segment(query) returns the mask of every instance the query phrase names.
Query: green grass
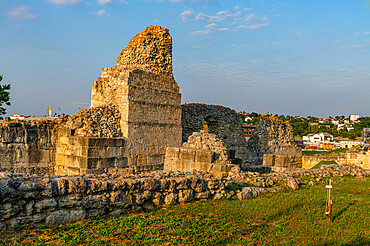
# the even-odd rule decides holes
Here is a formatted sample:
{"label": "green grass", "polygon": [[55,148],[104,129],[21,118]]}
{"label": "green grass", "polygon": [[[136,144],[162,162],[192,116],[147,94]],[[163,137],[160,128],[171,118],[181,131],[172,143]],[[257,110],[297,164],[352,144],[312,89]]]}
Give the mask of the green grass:
{"label": "green grass", "polygon": [[338,165],[338,163],[334,161],[320,161],[318,164],[311,168],[312,169],[320,169],[321,166],[324,165],[334,164]]}
{"label": "green grass", "polygon": [[308,156],[325,155],[330,156],[334,156],[343,153],[345,153],[350,149],[346,148],[339,148],[337,149],[332,150],[328,151],[324,151],[310,150],[302,150],[302,154]]}
{"label": "green grass", "polygon": [[328,223],[325,213],[326,190],[323,183],[310,187],[303,188],[294,192],[281,192],[267,195],[250,200],[230,200],[207,201],[173,206],[154,211],[135,214],[129,214],[116,218],[103,218],[56,226],[22,226],[13,231],[0,232],[0,245],[148,245],[344,245],[370,245],[370,196],[368,191],[369,181],[362,181],[346,177],[344,181],[333,184],[333,221]]}

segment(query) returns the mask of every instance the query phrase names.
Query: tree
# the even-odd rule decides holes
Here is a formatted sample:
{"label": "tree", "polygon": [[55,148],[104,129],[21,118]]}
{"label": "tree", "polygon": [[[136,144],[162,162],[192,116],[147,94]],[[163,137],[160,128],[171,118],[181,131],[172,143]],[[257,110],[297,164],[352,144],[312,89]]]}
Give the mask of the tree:
{"label": "tree", "polygon": [[[10,84],[6,84],[4,85],[0,85],[0,115],[2,115],[6,113],[6,109],[3,107],[2,107],[4,103],[9,106],[10,106],[10,93],[9,91],[11,87],[10,88]],[[3,75],[0,75],[0,82],[2,81],[3,77]]]}

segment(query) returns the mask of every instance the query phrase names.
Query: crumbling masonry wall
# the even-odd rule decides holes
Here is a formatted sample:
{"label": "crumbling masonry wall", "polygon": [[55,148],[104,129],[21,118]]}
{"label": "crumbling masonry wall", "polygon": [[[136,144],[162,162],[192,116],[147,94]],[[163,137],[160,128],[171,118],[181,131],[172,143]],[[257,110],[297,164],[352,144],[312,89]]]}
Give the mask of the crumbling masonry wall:
{"label": "crumbling masonry wall", "polygon": [[229,108],[217,105],[193,104],[182,105],[182,141],[185,142],[188,140],[189,136],[196,132],[203,130],[203,123],[207,124],[209,133],[215,134],[217,138],[221,140],[227,149],[229,157],[232,163],[245,164],[248,157],[248,152],[246,146],[246,142],[241,122],[237,113],[233,110]]}
{"label": "crumbling masonry wall", "polygon": [[163,169],[164,158],[166,147],[173,146],[178,148],[181,144],[181,95],[179,91],[179,87],[175,81],[172,72],[172,39],[167,29],[156,26],[150,26],[142,32],[136,35],[118,57],[116,66],[111,68],[103,68],[101,77],[92,85],[91,102],[92,107],[107,105],[115,105],[121,114],[120,125],[122,134],[127,140],[128,166],[140,171],[145,170]]}
{"label": "crumbling masonry wall", "polygon": [[294,140],[292,128],[290,124],[279,120],[273,117],[266,117],[262,116],[256,128],[251,135],[247,143],[249,152],[249,162],[260,165],[283,167],[302,167],[302,153],[300,149],[298,149]]}
{"label": "crumbling masonry wall", "polygon": [[55,129],[56,122],[48,120],[34,121],[20,121],[0,120],[0,171],[4,171],[16,173],[45,174],[54,174],[55,156],[55,144],[57,137]]}
{"label": "crumbling masonry wall", "polygon": [[227,154],[227,149],[219,139],[213,134],[207,133],[203,130],[199,132],[195,132],[189,137],[187,142],[183,144],[181,148],[172,147],[168,147],[166,151],[164,170],[167,171],[191,171],[195,170],[200,171],[215,171],[228,172],[237,165],[233,164],[230,164]]}

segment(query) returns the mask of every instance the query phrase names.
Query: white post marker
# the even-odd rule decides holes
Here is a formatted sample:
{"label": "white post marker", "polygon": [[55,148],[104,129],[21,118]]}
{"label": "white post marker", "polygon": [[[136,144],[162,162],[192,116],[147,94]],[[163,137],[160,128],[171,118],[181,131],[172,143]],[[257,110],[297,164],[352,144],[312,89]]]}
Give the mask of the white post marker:
{"label": "white post marker", "polygon": [[333,201],[331,199],[331,191],[332,187],[331,182],[331,178],[329,181],[329,185],[326,185],[325,188],[327,188],[327,204],[326,209],[327,207],[326,215],[328,216],[328,220],[331,221],[332,217],[332,205]]}

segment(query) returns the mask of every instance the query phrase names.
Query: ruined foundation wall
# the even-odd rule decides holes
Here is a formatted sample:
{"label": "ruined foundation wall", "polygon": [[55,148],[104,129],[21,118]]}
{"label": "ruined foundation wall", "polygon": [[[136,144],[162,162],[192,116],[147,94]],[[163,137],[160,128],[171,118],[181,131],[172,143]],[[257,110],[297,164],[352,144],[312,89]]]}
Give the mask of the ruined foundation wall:
{"label": "ruined foundation wall", "polygon": [[310,169],[322,161],[334,161],[338,164],[340,165],[348,163],[356,165],[364,169],[370,169],[370,152],[368,151],[364,153],[346,153],[335,156],[302,156],[302,168]]}
{"label": "ruined foundation wall", "polygon": [[200,171],[214,171],[229,172],[232,168],[238,166],[234,164],[230,164],[227,154],[227,148],[223,145],[222,141],[217,138],[215,134],[207,133],[203,130],[199,132],[195,132],[189,137],[187,142],[183,144],[180,148],[171,147],[167,148],[166,152],[164,168],[165,171],[191,171],[195,170]]}
{"label": "ruined foundation wall", "polygon": [[286,123],[272,117],[266,117],[262,116],[256,128],[251,135],[247,143],[249,152],[249,162],[259,165],[261,164],[269,166],[275,166],[273,165],[288,167],[302,167],[302,161],[301,159],[302,153],[298,148],[294,140],[292,128],[289,123]]}
{"label": "ruined foundation wall", "polygon": [[55,172],[59,174],[80,175],[85,174],[114,173],[127,173],[127,159],[125,156],[125,138],[111,137],[106,138],[102,137],[96,137],[74,136],[72,130],[63,128],[58,129],[58,137],[56,152],[56,161]]}
{"label": "ruined foundation wall", "polygon": [[237,113],[233,110],[229,108],[217,105],[193,104],[182,105],[182,141],[186,142],[191,134],[203,130],[203,123],[206,122],[208,127],[208,132],[216,135],[217,138],[221,140],[228,151],[231,159],[238,159],[245,163],[248,158],[248,152],[246,146],[246,142],[241,122]]}
{"label": "ruined foundation wall", "polygon": [[53,121],[20,121],[0,120],[0,171],[3,171],[17,173],[40,174],[52,174],[54,173],[56,141],[57,137],[55,126],[57,124]]}

